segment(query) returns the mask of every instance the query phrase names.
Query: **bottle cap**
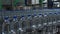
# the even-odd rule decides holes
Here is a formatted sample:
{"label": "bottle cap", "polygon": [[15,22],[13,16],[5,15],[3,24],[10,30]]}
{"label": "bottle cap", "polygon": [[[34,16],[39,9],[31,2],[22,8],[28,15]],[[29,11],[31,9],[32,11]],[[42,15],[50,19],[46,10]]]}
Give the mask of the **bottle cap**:
{"label": "bottle cap", "polygon": [[21,18],[23,17],[25,16],[21,16]]}
{"label": "bottle cap", "polygon": [[17,16],[13,16],[13,18],[17,18]]}
{"label": "bottle cap", "polygon": [[57,13],[53,13],[56,14],[57,16]]}
{"label": "bottle cap", "polygon": [[37,16],[35,13],[34,16]]}
{"label": "bottle cap", "polygon": [[4,19],[6,20],[10,17],[7,16],[6,15]]}
{"label": "bottle cap", "polygon": [[30,16],[32,15],[28,15],[28,17]]}
{"label": "bottle cap", "polygon": [[39,14],[39,17],[42,17],[42,14]]}
{"label": "bottle cap", "polygon": [[48,14],[53,14],[51,12]]}
{"label": "bottle cap", "polygon": [[41,15],[43,14],[38,14]]}

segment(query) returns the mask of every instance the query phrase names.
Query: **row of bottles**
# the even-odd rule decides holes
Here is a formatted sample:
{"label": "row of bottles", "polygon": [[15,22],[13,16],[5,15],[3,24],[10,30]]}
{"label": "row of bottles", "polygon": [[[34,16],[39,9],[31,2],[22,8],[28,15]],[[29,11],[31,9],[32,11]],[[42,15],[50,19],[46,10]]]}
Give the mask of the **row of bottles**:
{"label": "row of bottles", "polygon": [[12,17],[6,16],[3,18],[4,22],[3,20],[2,29],[2,34],[38,34],[36,33],[40,34],[38,33],[45,34],[56,34],[54,33],[58,32],[57,24],[59,24],[60,20],[60,13],[48,13],[50,14],[46,13],[45,14],[41,14],[35,15],[37,14],[32,15],[22,16],[16,16],[16,15]]}

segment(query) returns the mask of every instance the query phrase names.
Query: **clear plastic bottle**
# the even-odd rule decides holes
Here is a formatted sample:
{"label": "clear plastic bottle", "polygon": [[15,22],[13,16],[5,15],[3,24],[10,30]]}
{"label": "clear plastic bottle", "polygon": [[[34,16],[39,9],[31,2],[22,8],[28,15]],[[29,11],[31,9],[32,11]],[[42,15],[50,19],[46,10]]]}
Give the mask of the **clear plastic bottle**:
{"label": "clear plastic bottle", "polygon": [[50,34],[53,34],[53,30],[55,29],[53,29],[54,27],[53,21],[54,23],[55,21],[55,19],[56,15],[52,13],[47,14],[49,15],[49,19],[48,26],[48,32],[50,32]]}
{"label": "clear plastic bottle", "polygon": [[41,25],[42,27],[42,18],[43,18],[42,14],[39,14],[38,16],[39,18],[38,29]]}
{"label": "clear plastic bottle", "polygon": [[19,24],[18,33],[19,34],[24,34],[24,31],[26,27],[26,23],[25,18],[26,20],[25,16],[21,16],[19,22],[18,26]]}
{"label": "clear plastic bottle", "polygon": [[32,30],[34,29],[32,27],[33,23],[32,25],[33,21],[32,22],[33,18],[32,15],[27,15],[27,29],[30,29],[30,31],[26,33],[28,34],[32,34]]}
{"label": "clear plastic bottle", "polygon": [[39,19],[38,23],[37,27],[38,25],[37,33],[35,34],[39,33],[37,34],[42,34],[42,30],[43,24],[43,14],[38,14],[38,21]]}
{"label": "clear plastic bottle", "polygon": [[57,14],[55,13],[49,13],[48,15],[49,19],[48,26],[48,32],[51,34],[53,34],[55,32],[56,26],[54,25],[57,21]]}
{"label": "clear plastic bottle", "polygon": [[53,26],[53,34],[55,34],[57,31],[57,26],[56,26],[58,22],[58,13],[54,13],[54,17]]}
{"label": "clear plastic bottle", "polygon": [[[49,14],[45,13],[43,15],[43,27],[44,25],[43,29],[43,33],[47,34],[47,32],[45,31],[49,30],[46,28],[48,28],[48,22],[49,18],[48,20],[48,15]],[[47,30],[46,30],[46,29],[47,29]]]}
{"label": "clear plastic bottle", "polygon": [[54,15],[53,25],[56,25],[58,20],[57,17],[58,19],[58,15],[59,14],[55,13],[54,13],[53,17]]}
{"label": "clear plastic bottle", "polygon": [[[38,15],[34,14],[33,17],[32,21],[33,21],[32,25],[33,24],[32,26],[33,28],[37,28],[38,22]],[[34,26],[36,27],[33,27]]]}
{"label": "clear plastic bottle", "polygon": [[20,23],[21,21],[21,27],[22,29],[26,28],[26,17],[25,16],[21,16]]}
{"label": "clear plastic bottle", "polygon": [[14,15],[10,24],[10,33],[12,34],[16,34],[17,33],[17,29],[18,25],[17,27],[18,20],[16,14],[15,17]]}
{"label": "clear plastic bottle", "polygon": [[9,34],[9,27],[10,23],[9,18],[10,17],[6,16],[5,15],[4,20],[2,27],[2,34]]}
{"label": "clear plastic bottle", "polygon": [[33,17],[32,21],[32,25],[33,31],[32,32],[33,34],[37,34],[36,28],[37,30],[38,28],[39,18],[37,14],[34,14]]}
{"label": "clear plastic bottle", "polygon": [[48,26],[49,26],[53,24],[53,18],[54,20],[53,16],[54,18],[53,13],[50,12],[48,15],[49,21],[48,19],[49,23],[48,21]]}
{"label": "clear plastic bottle", "polygon": [[56,32],[59,32],[59,29],[60,25],[59,27],[60,23],[60,12],[56,12],[58,13],[57,21],[58,19],[57,24]]}
{"label": "clear plastic bottle", "polygon": [[53,34],[53,18],[54,20],[53,16],[54,18],[53,13],[49,13],[48,15],[49,19],[48,26],[48,31],[47,29],[48,34]]}
{"label": "clear plastic bottle", "polygon": [[43,19],[43,25],[45,26],[46,25],[47,27],[48,21],[48,14],[46,13],[42,16],[44,16]]}

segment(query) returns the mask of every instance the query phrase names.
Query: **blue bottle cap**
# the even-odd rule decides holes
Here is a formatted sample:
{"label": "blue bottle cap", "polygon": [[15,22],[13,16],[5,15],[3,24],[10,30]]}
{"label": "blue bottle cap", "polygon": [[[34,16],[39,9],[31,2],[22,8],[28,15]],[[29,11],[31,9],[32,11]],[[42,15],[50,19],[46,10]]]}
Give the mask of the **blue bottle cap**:
{"label": "blue bottle cap", "polygon": [[13,18],[17,18],[17,16],[13,16]]}
{"label": "blue bottle cap", "polygon": [[7,16],[6,15],[4,19],[6,20],[10,17]]}
{"label": "blue bottle cap", "polygon": [[34,16],[37,16],[35,13]]}
{"label": "blue bottle cap", "polygon": [[53,13],[48,13],[51,14]]}
{"label": "blue bottle cap", "polygon": [[21,16],[21,18],[23,17],[25,16]]}
{"label": "blue bottle cap", "polygon": [[57,16],[57,13],[53,13],[56,14]]}
{"label": "blue bottle cap", "polygon": [[38,14],[41,15],[43,14]]}
{"label": "blue bottle cap", "polygon": [[32,15],[28,15],[28,17],[30,16]]}

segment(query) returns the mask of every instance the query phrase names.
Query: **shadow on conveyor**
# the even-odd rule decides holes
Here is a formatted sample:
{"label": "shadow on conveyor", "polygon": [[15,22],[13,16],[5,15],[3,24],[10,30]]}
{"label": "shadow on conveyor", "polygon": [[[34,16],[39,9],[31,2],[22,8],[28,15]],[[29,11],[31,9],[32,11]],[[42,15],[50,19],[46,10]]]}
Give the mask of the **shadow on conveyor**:
{"label": "shadow on conveyor", "polygon": [[12,6],[13,5],[2,5],[2,6],[4,10],[8,10],[9,11],[13,9]]}
{"label": "shadow on conveyor", "polygon": [[2,34],[2,25],[4,20],[1,20],[0,18],[0,34]]}
{"label": "shadow on conveyor", "polygon": [[60,34],[60,26],[57,26],[58,30],[59,31],[55,34]]}

